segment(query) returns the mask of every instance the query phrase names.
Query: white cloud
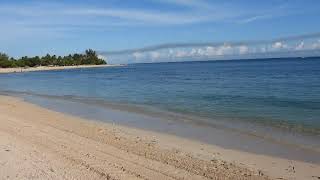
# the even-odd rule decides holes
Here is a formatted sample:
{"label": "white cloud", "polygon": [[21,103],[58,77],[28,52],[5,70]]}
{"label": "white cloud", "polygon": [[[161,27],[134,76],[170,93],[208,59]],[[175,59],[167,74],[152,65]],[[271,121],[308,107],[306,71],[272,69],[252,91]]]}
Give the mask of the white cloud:
{"label": "white cloud", "polygon": [[312,49],[320,49],[320,38],[319,40],[313,43],[312,45]]}
{"label": "white cloud", "polygon": [[274,42],[276,43],[272,44],[272,48],[277,50],[280,49],[287,48],[287,45],[282,42]]}
{"label": "white cloud", "polygon": [[150,55],[152,59],[159,59],[161,56],[160,52],[154,51],[149,53],[151,54]]}
{"label": "white cloud", "polygon": [[258,15],[246,18],[247,19],[239,20],[238,23],[243,24],[252,22],[260,20],[269,19],[273,17],[273,15],[265,14],[267,15]]}
{"label": "white cloud", "polygon": [[135,52],[134,51],[133,56],[135,59],[139,59],[144,57],[144,54],[139,52]]}
{"label": "white cloud", "polygon": [[[180,49],[170,49],[170,54],[172,55],[173,53],[173,56],[169,56],[161,55],[164,57],[172,57],[176,58],[191,57],[208,57],[221,56],[231,54],[234,52],[234,48],[231,45],[225,44],[222,45],[217,47],[209,46],[201,48],[197,48],[185,49],[184,50]],[[244,53],[244,51],[247,51],[246,47],[242,47],[242,53]]]}
{"label": "white cloud", "polygon": [[[78,22],[89,26],[88,22],[96,21],[105,26],[109,24],[113,25],[116,22],[110,22],[110,19],[114,20],[118,23],[126,20],[125,24],[136,23],[143,23],[143,25],[161,25],[166,24],[171,25],[175,24],[176,25],[197,23],[206,22],[230,22],[230,19],[238,19],[244,17],[253,16],[252,19],[259,19],[267,15],[257,13],[259,10],[249,10],[242,7],[233,5],[229,3],[220,3],[203,0],[152,0],[154,1],[182,6],[191,7],[184,10],[163,10],[161,11],[156,8],[151,7],[147,8],[126,8],[118,6],[109,2],[110,5],[99,8],[94,3],[82,4],[78,3],[76,5],[61,1],[57,1],[54,3],[50,3],[47,1],[30,1],[26,3],[5,3],[0,5],[0,17],[9,15],[12,19],[8,21],[12,22],[18,19],[22,20],[26,24],[36,24],[39,22],[50,24],[64,24],[64,26]],[[28,17],[26,18],[15,18],[18,16]]]}
{"label": "white cloud", "polygon": [[141,22],[155,23],[168,24],[178,24],[195,23],[204,21],[208,20],[208,18],[204,16],[196,16],[186,13],[183,14],[177,13],[160,12],[147,10],[141,10],[119,9],[114,9],[82,8],[71,8],[69,9],[65,9],[61,12],[65,14],[65,15],[80,16],[90,16],[111,17],[118,18],[127,20],[131,20]]}
{"label": "white cloud", "polygon": [[167,59],[167,60],[179,58],[196,57],[210,57],[221,56],[231,54],[235,52],[235,48],[238,48],[241,53],[245,53],[249,50],[248,47],[244,46],[238,47],[231,47],[233,46],[227,44],[223,44],[223,45],[216,47],[211,46],[195,48],[185,49],[176,48],[172,48],[165,50],[154,51],[142,52],[136,52],[132,53],[132,55],[136,60],[143,59],[147,60],[149,58],[153,60],[153,61],[161,59]]}
{"label": "white cloud", "polygon": [[263,53],[267,52],[267,48],[265,47],[261,47],[260,50],[261,53]]}
{"label": "white cloud", "polygon": [[249,50],[248,46],[244,45],[242,45],[237,48],[239,48],[239,52],[240,54],[244,54],[248,53]]}
{"label": "white cloud", "polygon": [[218,47],[216,51],[216,55],[221,56],[226,54],[230,54],[232,50],[232,47],[230,45],[226,44],[225,44],[222,46]]}
{"label": "white cloud", "polygon": [[212,4],[209,3],[205,1],[201,0],[152,0],[154,1],[163,3],[179,5],[179,6],[183,6],[193,8],[201,8],[208,9],[212,8]]}
{"label": "white cloud", "polygon": [[187,60],[205,59],[209,58],[216,59],[222,58],[221,59],[230,57],[234,58],[239,57],[247,57],[246,54],[253,58],[256,52],[258,56],[266,53],[266,55],[271,52],[283,52],[292,51],[292,52],[300,50],[320,49],[320,40],[304,39],[297,40],[295,39],[288,39],[290,40],[285,40],[273,42],[263,42],[260,44],[252,43],[254,44],[249,43],[240,45],[238,44],[228,44],[226,43],[218,45],[214,45],[210,46],[206,45],[200,46],[196,44],[189,47],[184,45],[180,46],[174,44],[171,46],[167,44],[168,48],[163,48],[163,46],[158,49],[152,49],[152,51],[137,51],[131,54],[129,54],[136,58],[134,62],[154,62],[169,61],[176,60],[174,61]]}
{"label": "white cloud", "polygon": [[179,58],[186,57],[188,56],[188,52],[186,51],[181,50],[177,50],[175,56],[175,57]]}
{"label": "white cloud", "polygon": [[29,18],[23,18],[23,24],[36,24],[39,22],[50,24],[64,24],[65,26],[70,23],[74,25],[74,21],[83,23],[87,25],[92,22],[85,20],[89,18],[92,20],[97,21],[105,25],[109,24],[110,18],[119,23],[119,21],[127,21],[136,23],[143,22],[143,25],[149,25],[178,24],[176,25],[206,22],[212,22],[223,21],[228,18],[237,17],[243,15],[228,10],[228,8],[224,8],[220,5],[217,5],[216,11],[204,11],[203,7],[210,7],[212,6],[204,1],[184,0],[169,1],[175,4],[186,5],[196,7],[185,11],[175,11],[171,10],[161,11],[156,9],[148,8],[135,9],[131,8],[109,8],[111,7],[97,8],[96,6],[86,5],[71,5],[67,3],[59,2],[53,3],[33,1],[29,3],[19,4],[18,3],[4,4],[0,5],[0,17],[8,15],[13,18],[14,22],[17,16],[27,17]]}
{"label": "white cloud", "polygon": [[295,48],[297,50],[303,50],[305,48],[305,44],[302,40]]}
{"label": "white cloud", "polygon": [[198,51],[196,48],[192,48],[190,52],[190,56],[194,56],[197,55]]}
{"label": "white cloud", "polygon": [[[282,12],[287,12],[277,6],[273,5],[266,7],[263,5],[256,8],[248,8],[237,3],[223,2],[207,0],[151,0],[160,3],[166,3],[165,7],[169,6],[172,8],[163,8],[162,4],[160,5],[162,10],[158,7],[149,5],[141,6],[135,2],[136,6],[119,5],[113,1],[106,1],[102,3],[97,1],[76,3],[69,1],[47,1],[31,0],[21,3],[11,1],[1,2],[0,9],[0,20],[2,24],[0,30],[5,36],[0,37],[1,44],[7,44],[11,43],[13,47],[23,44],[26,49],[31,49],[30,43],[34,43],[38,47],[37,42],[52,40],[57,43],[65,43],[72,49],[84,47],[79,43],[74,48],[74,41],[59,41],[67,39],[83,39],[88,42],[98,42],[102,44],[97,32],[112,32],[110,36],[126,32],[130,35],[131,30],[135,32],[138,29],[130,29],[131,27],[152,26],[161,26],[174,29],[175,33],[179,33],[182,29],[183,25],[192,25],[198,30],[197,23],[206,23],[210,22],[210,27],[214,27],[214,23],[236,22],[243,19],[244,23],[283,16]],[[186,49],[182,49],[173,48],[169,50],[159,52],[147,53],[142,52],[130,53],[130,57],[136,59],[151,58],[158,59],[181,57],[204,56],[220,56],[237,53],[242,54],[250,53],[261,50],[259,49],[253,51],[254,47],[222,44],[217,46],[206,45],[202,47],[197,46]],[[269,48],[260,51],[281,50],[295,47],[283,42],[270,43],[265,46]],[[304,48],[320,48],[320,42],[316,42],[312,44],[305,42]],[[114,31],[114,28],[125,28],[126,31]],[[99,49],[110,48],[100,45]],[[52,42],[46,46],[54,46]],[[110,43],[106,46],[113,46]],[[103,39],[108,39],[107,35]],[[151,3],[147,1],[144,3]],[[119,36],[120,39],[124,37]]]}

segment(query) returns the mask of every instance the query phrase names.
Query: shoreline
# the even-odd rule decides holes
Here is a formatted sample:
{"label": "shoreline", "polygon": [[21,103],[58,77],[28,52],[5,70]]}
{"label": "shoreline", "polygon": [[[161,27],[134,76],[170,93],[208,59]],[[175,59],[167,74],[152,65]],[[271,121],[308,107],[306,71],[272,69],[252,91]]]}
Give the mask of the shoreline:
{"label": "shoreline", "polygon": [[[108,123],[104,123],[87,120],[52,111],[24,101],[18,98],[4,96],[0,96],[0,120],[3,125],[0,128],[0,142],[5,150],[0,152],[0,164],[5,162],[0,171],[0,177],[4,177],[19,174],[20,178],[27,174],[44,178],[52,179],[64,177],[95,177],[92,179],[106,179],[106,177],[120,179],[136,178],[141,179],[173,179],[177,178],[198,179],[216,178],[221,179],[266,179],[270,178],[299,179],[315,179],[320,176],[320,165],[256,154],[227,149],[171,135]],[[19,158],[27,154],[32,148],[36,148],[36,152],[44,156],[41,162],[50,161],[53,156],[59,159],[45,165],[40,163],[28,155],[27,161]],[[88,169],[85,174],[81,173],[77,175],[75,167]],[[37,168],[30,170],[30,164],[37,164]],[[15,147],[26,149],[26,152],[22,151],[17,152]],[[20,167],[15,166],[18,161],[24,162]],[[63,173],[63,168],[71,170]],[[8,156],[9,153],[17,153],[14,155]],[[30,172],[22,169],[29,168]],[[48,176],[43,175],[44,170]],[[160,168],[157,172],[155,168]],[[105,165],[107,160],[109,164]]]}
{"label": "shoreline", "polygon": [[41,66],[37,67],[21,68],[23,67],[15,68],[0,68],[0,74],[11,73],[19,73],[28,72],[45,71],[63,70],[72,69],[76,69],[93,68],[107,67],[111,67],[124,66],[122,65],[112,65],[107,64],[105,65],[87,65],[69,66]]}
{"label": "shoreline", "polygon": [[[158,108],[145,105],[138,105],[118,103],[102,100],[94,100],[80,97],[56,96],[33,94],[5,93],[2,95],[7,95],[15,97],[19,97],[30,103],[38,105],[44,108],[82,118],[103,122],[112,123],[117,122],[117,124],[152,131],[169,134],[200,142],[219,146],[228,149],[233,149],[246,152],[271,156],[300,161],[319,164],[320,162],[319,140],[315,136],[311,136],[289,132],[271,127],[262,126],[257,124],[250,124],[246,122],[234,122],[231,126],[229,122],[219,122],[220,120],[214,120],[211,122],[207,119],[196,116],[185,115],[174,112],[169,112]],[[244,125],[249,128],[243,128]],[[273,134],[272,135],[264,134],[266,133]]]}

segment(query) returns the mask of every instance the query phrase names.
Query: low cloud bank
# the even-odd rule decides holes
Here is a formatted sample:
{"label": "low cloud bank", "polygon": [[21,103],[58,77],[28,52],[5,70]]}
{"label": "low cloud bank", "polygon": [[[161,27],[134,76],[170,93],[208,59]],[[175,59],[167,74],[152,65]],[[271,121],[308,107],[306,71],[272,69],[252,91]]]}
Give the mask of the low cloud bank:
{"label": "low cloud bank", "polygon": [[268,58],[302,56],[320,56],[320,33],[282,38],[267,41],[235,42],[209,43],[183,43],[165,44],[143,48],[118,51],[100,51],[99,54],[107,57],[109,63],[143,63],[160,62],[183,61],[208,60],[225,60],[232,59],[255,58]]}

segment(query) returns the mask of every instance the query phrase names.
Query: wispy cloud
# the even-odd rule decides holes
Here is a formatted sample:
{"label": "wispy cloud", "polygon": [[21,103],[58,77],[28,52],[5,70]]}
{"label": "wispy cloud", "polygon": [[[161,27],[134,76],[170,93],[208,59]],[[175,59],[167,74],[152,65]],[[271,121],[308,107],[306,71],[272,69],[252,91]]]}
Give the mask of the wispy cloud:
{"label": "wispy cloud", "polygon": [[245,23],[249,23],[260,20],[269,19],[273,17],[273,15],[269,14],[265,14],[267,15],[260,15],[254,16],[239,20],[238,23],[244,24]]}
{"label": "wispy cloud", "polygon": [[196,15],[191,12],[172,12],[174,11],[163,12],[156,10],[145,9],[115,8],[99,8],[87,6],[74,6],[66,5],[62,3],[52,4],[53,3],[47,4],[43,3],[37,4],[31,3],[33,4],[21,5],[16,4],[2,5],[0,8],[0,15],[6,16],[8,18],[16,19],[16,17],[26,17],[33,18],[33,20],[45,19],[49,20],[54,19],[53,23],[59,21],[60,23],[65,21],[71,18],[74,20],[80,19],[84,17],[87,18],[94,18],[98,21],[110,20],[114,19],[125,21],[132,21],[136,23],[140,23],[142,22],[146,23],[159,24],[167,24],[171,25],[176,24],[183,24],[196,23],[215,19],[211,17],[211,19],[204,14],[200,14]]}
{"label": "wispy cloud", "polygon": [[[29,3],[19,4],[15,3],[3,4],[0,7],[0,15],[13,21],[19,17],[24,17],[25,22],[32,21],[36,22],[46,20],[51,23],[68,24],[62,22],[71,21],[78,21],[82,18],[87,18],[82,22],[85,23],[88,18],[93,19],[102,23],[108,24],[108,22],[113,20],[122,21],[129,21],[132,23],[138,23],[138,25],[151,25],[171,25],[192,24],[206,22],[230,21],[232,19],[240,19],[243,17],[248,17],[242,22],[249,22],[261,19],[274,17],[272,16],[261,13],[252,13],[251,10],[239,8],[226,3],[213,3],[208,1],[198,0],[152,0],[158,2],[176,4],[180,6],[192,7],[188,10],[179,11],[177,10],[171,10],[161,11],[156,9],[144,8],[135,9],[129,8],[122,8],[106,7],[100,8],[90,5],[79,4],[71,5],[63,2],[49,3],[38,1],[32,1]],[[29,21],[26,17],[30,17]],[[269,11],[274,14],[274,11]]]}
{"label": "wispy cloud", "polygon": [[[140,31],[148,32],[150,36],[155,35],[147,44],[160,39],[161,38],[155,37],[163,32],[158,32],[164,30],[165,37],[160,41],[170,42],[170,37],[177,34],[180,36],[180,40],[190,34],[194,35],[191,39],[195,40],[199,37],[211,39],[216,35],[211,32],[219,31],[222,35],[225,28],[243,28],[248,24],[254,22],[286,16],[296,13],[305,13],[308,9],[300,10],[296,8],[300,6],[285,3],[289,1],[270,0],[273,2],[261,5],[257,3],[251,3],[248,1],[222,1],[200,0],[154,0],[139,2],[129,0],[97,1],[69,1],[32,0],[20,2],[12,1],[0,2],[0,20],[2,25],[0,29],[0,41],[15,44],[17,44],[24,40],[34,43],[43,40],[56,40],[60,38],[70,39],[76,37],[92,42],[92,37],[97,42],[101,39],[97,36],[103,36],[105,32],[118,35],[125,47],[138,46],[146,38]],[[122,39],[121,33],[126,33],[126,35],[141,36],[135,38],[129,37],[136,40],[134,45],[130,46],[126,46],[127,41]],[[246,47],[240,47],[237,49],[243,53],[247,51]],[[211,47],[213,43],[200,43],[198,46],[206,45]],[[115,37],[109,38],[107,36],[103,39],[113,39],[113,42],[117,41]],[[178,56],[186,54],[184,51],[179,51]],[[177,38],[173,36],[172,41],[174,42]],[[203,36],[204,30],[208,30]],[[152,57],[158,57],[157,53]],[[188,44],[183,44],[184,48]],[[182,45],[173,43],[177,46]],[[100,42],[101,47],[104,44]]]}
{"label": "wispy cloud", "polygon": [[88,16],[107,17],[120,18],[120,19],[136,21],[137,22],[141,22],[163,24],[180,24],[195,23],[208,20],[208,18],[204,16],[194,16],[190,14],[169,13],[146,11],[137,10],[133,10],[125,9],[127,10],[119,9],[109,9],[79,8],[75,8],[73,9],[66,9],[62,12],[66,15],[77,16]]}
{"label": "wispy cloud", "polygon": [[212,7],[212,4],[208,3],[207,1],[201,0],[151,0],[153,1],[162,3],[173,4],[181,6],[189,7],[194,8],[199,8],[208,9]]}

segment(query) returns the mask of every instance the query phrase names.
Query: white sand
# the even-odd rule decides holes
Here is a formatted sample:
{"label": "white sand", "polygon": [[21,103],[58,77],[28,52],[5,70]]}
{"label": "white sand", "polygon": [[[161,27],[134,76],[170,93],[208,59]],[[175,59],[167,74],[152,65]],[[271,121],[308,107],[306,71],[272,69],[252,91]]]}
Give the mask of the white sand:
{"label": "white sand", "polygon": [[142,130],[116,125],[85,120],[48,110],[12,97],[0,96],[0,179],[122,179],[270,179],[317,179],[320,175],[320,165],[301,162],[231,150],[169,135]]}
{"label": "white sand", "polygon": [[119,66],[121,65],[81,65],[77,66],[51,66],[53,67],[45,66],[34,67],[24,68],[0,68],[0,73],[14,73],[25,72],[42,71],[58,70],[73,69],[90,68],[106,67],[110,67]]}

